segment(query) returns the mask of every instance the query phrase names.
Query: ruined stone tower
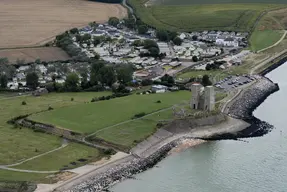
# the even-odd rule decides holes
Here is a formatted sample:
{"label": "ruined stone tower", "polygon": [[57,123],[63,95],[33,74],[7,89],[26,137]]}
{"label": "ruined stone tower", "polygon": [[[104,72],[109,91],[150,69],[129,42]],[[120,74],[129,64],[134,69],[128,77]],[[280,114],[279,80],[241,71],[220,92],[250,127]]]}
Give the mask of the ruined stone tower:
{"label": "ruined stone tower", "polygon": [[214,110],[215,106],[215,98],[214,87],[212,86],[206,86],[204,92],[204,110],[210,111]]}

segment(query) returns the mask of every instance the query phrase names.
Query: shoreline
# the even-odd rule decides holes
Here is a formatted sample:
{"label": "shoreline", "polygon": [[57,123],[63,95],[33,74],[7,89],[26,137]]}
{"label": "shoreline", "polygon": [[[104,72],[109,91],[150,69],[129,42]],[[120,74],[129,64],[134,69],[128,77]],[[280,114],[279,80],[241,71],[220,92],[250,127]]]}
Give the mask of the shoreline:
{"label": "shoreline", "polygon": [[[85,179],[79,183],[75,181],[72,183],[58,187],[55,191],[67,191],[71,192],[88,191],[98,191],[107,190],[112,186],[125,179],[134,178],[133,175],[140,173],[154,166],[171,152],[171,150],[183,144],[187,141],[194,142],[191,146],[193,147],[206,141],[203,140],[237,139],[250,135],[250,132],[256,132],[261,129],[268,129],[265,127],[270,127],[269,124],[264,127],[256,126],[262,121],[252,122],[257,120],[253,117],[252,112],[270,95],[279,90],[278,85],[274,83],[266,77],[258,76],[258,81],[245,90],[230,102],[232,102],[228,110],[227,120],[216,125],[199,126],[191,131],[187,129],[187,132],[175,133],[143,151],[142,149],[139,153],[134,153],[129,156],[128,160],[108,167],[102,171],[95,171],[90,177]],[[203,141],[197,143],[194,139],[202,139],[196,141]],[[244,135],[247,129],[249,134]],[[234,117],[239,119],[232,118]]]}

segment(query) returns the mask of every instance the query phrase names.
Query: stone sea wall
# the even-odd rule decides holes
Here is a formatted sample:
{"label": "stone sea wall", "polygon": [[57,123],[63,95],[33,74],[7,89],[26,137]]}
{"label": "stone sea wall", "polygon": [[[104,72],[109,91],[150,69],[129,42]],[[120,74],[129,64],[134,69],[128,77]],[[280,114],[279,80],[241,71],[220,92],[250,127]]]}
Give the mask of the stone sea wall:
{"label": "stone sea wall", "polygon": [[[106,172],[99,174],[80,184],[73,187],[69,192],[84,192],[107,191],[110,186],[127,178],[133,178],[133,175],[149,169],[165,157],[170,150],[183,142],[183,141],[189,137],[183,137],[172,141],[160,147],[148,156],[134,156],[132,160],[110,168]],[[251,126],[245,130],[241,131],[237,135],[231,134],[224,134],[211,136],[209,139],[236,139],[240,137],[244,137],[250,135],[255,132],[257,133],[266,131],[270,124],[260,121],[252,116],[252,112],[271,94],[279,90],[279,86],[267,78],[259,76],[257,78],[257,82],[247,89],[242,92],[232,103],[229,108],[229,115],[236,118],[243,119],[251,123]],[[216,122],[220,122],[224,120],[224,115],[210,118],[197,122],[185,120],[186,121],[179,121],[164,128],[162,134],[155,134],[158,139],[162,139],[162,137],[168,137],[175,133],[182,133],[192,129],[193,127],[207,124],[211,124]]]}
{"label": "stone sea wall", "polygon": [[279,88],[278,84],[272,82],[272,81],[265,77],[257,76],[258,81],[250,87],[242,92],[232,103],[228,111],[229,115],[235,118],[246,120],[252,119],[253,118],[252,114],[255,109],[270,95],[275,92],[279,90]]}

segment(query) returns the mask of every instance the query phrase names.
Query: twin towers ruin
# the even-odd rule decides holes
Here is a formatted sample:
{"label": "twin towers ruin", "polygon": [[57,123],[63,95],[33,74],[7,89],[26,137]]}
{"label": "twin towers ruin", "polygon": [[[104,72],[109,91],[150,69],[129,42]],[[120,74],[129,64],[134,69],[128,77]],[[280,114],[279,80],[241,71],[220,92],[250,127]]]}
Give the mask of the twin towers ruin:
{"label": "twin towers ruin", "polygon": [[214,88],[213,86],[209,86],[203,87],[201,84],[197,83],[193,83],[191,87],[192,97],[190,105],[191,109],[197,109],[201,110],[210,111],[214,110],[215,106],[215,95]]}

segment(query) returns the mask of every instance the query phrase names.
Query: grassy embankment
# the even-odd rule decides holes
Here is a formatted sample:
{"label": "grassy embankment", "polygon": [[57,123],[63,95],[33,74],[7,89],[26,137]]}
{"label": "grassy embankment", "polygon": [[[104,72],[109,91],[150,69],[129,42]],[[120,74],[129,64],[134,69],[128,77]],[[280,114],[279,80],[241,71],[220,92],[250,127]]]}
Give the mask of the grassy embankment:
{"label": "grassy embankment", "polygon": [[[191,93],[187,91],[180,91],[178,92],[174,92],[162,94],[136,95],[136,94],[129,96],[106,101],[102,101],[94,103],[77,105],[37,114],[30,116],[29,118],[36,121],[51,124],[85,134],[97,132],[95,137],[103,139],[107,141],[127,147],[131,147],[134,143],[134,141],[139,141],[150,135],[155,131],[158,120],[165,120],[171,118],[171,112],[167,109],[174,105],[191,98]],[[145,118],[132,120],[135,114],[144,113],[146,115],[166,108],[167,110],[144,117]],[[118,126],[117,124],[127,121],[127,122]],[[139,124],[136,127],[135,124]]]}
{"label": "grassy embankment", "polygon": [[[202,4],[191,1],[188,5],[177,4],[172,6],[168,6],[163,4],[145,7],[146,0],[129,0],[129,3],[133,6],[138,17],[144,22],[157,28],[163,29],[189,31],[214,30],[224,30],[245,31],[249,31],[253,26],[257,19],[263,11],[279,8],[286,5],[276,4],[259,4],[261,1],[255,0],[245,4],[240,4],[240,1],[233,4],[224,4],[214,1],[210,1],[210,4]],[[282,3],[282,1],[278,1],[278,3]]]}
{"label": "grassy embankment", "polygon": [[[7,121],[12,118],[17,116],[47,110],[49,106],[53,107],[55,109],[67,106],[75,105],[86,102],[91,100],[92,97],[111,94],[104,91],[104,93],[71,93],[51,94],[40,97],[25,96],[17,97],[5,97],[5,95],[1,95],[0,104],[0,110],[1,114],[0,119],[0,163],[1,165],[16,163],[26,159],[49,151],[61,146],[62,140],[58,137],[42,133],[37,133],[32,130],[23,128],[14,128],[14,126],[7,124]],[[77,145],[72,145],[67,148],[62,149],[54,153],[57,154],[57,158],[55,157],[51,167],[52,170],[56,170],[63,165],[67,165],[71,162],[76,161],[80,158],[82,151],[86,151],[85,156],[90,156],[90,159],[97,158],[98,153],[96,149],[85,146]],[[21,173],[10,171],[0,170],[0,180],[32,180],[43,177],[47,174],[39,174]],[[70,148],[73,152],[67,159],[67,155],[61,152]],[[46,160],[46,158],[42,158],[42,164],[50,164]],[[27,105],[21,105],[22,101],[26,101]],[[62,161],[55,161],[58,157]],[[35,164],[33,165],[36,167],[39,165]],[[74,101],[70,100],[74,97]],[[52,153],[49,156],[54,154]]]}
{"label": "grassy embankment", "polygon": [[249,40],[251,45],[250,47],[252,51],[258,51],[273,45],[281,39],[281,38],[284,33],[284,29],[286,29],[286,24],[284,20],[285,20],[287,16],[286,12],[281,12],[285,9],[277,11],[272,11],[266,14],[260,21],[256,27]]}

